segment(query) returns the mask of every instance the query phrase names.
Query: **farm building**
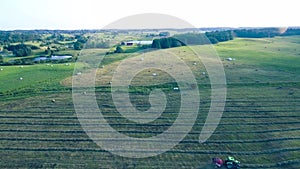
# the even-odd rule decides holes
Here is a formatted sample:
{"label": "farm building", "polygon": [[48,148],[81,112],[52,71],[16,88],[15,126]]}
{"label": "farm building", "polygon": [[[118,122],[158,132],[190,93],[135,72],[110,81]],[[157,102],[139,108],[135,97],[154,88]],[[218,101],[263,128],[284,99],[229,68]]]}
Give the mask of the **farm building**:
{"label": "farm building", "polygon": [[132,41],[122,42],[121,45],[129,46],[136,45],[151,45],[153,41],[152,40],[150,41]]}

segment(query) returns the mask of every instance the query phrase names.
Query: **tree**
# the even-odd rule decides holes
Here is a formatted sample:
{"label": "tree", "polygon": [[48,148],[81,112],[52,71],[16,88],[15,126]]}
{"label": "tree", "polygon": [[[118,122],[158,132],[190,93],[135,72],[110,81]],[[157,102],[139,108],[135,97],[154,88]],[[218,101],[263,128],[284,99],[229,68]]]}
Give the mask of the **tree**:
{"label": "tree", "polygon": [[208,37],[209,41],[213,44],[217,44],[219,41],[214,37]]}
{"label": "tree", "polygon": [[161,48],[160,40],[158,39],[154,39],[152,43],[152,48],[162,49]]}
{"label": "tree", "polygon": [[0,63],[3,63],[3,57],[4,56],[0,55]]}
{"label": "tree", "polygon": [[160,43],[161,41],[160,45],[161,43],[161,48],[166,49],[166,48],[170,48],[171,46],[170,42],[170,38],[163,38],[159,40],[161,40]]}
{"label": "tree", "polygon": [[77,39],[77,42],[84,43],[86,43],[88,39],[89,38],[87,38],[82,35],[77,35],[76,34],[75,39]]}
{"label": "tree", "polygon": [[77,41],[74,43],[74,49],[77,50],[81,50],[83,48],[83,44]]}
{"label": "tree", "polygon": [[49,46],[48,46],[46,50],[45,51],[45,55],[50,55],[51,54],[51,50]]}
{"label": "tree", "polygon": [[168,32],[161,32],[160,31],[159,36],[170,36],[170,33]]}
{"label": "tree", "polygon": [[171,41],[171,47],[179,47],[183,45],[179,40],[171,37],[170,39]]}
{"label": "tree", "polygon": [[120,47],[122,46],[117,46],[115,52],[116,53],[123,53],[124,52],[122,48]]}

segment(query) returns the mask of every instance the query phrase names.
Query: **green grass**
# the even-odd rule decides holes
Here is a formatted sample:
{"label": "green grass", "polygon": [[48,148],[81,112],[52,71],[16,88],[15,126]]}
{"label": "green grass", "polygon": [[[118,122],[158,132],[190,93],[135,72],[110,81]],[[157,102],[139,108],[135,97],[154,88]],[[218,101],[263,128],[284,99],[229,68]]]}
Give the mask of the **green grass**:
{"label": "green grass", "polygon": [[[131,101],[139,110],[146,110],[149,106],[148,95],[152,88],[161,88],[166,94],[168,101],[167,107],[162,116],[149,124],[138,125],[122,117],[114,106],[108,83],[111,79],[118,65],[126,58],[141,61],[141,57],[146,57],[150,55],[157,55],[161,52],[175,53],[189,66],[194,73],[199,86],[200,94],[200,109],[196,122],[191,131],[182,142],[166,153],[145,159],[133,159],[120,157],[109,153],[98,146],[85,134],[80,125],[73,105],[71,91],[62,89],[69,89],[74,65],[56,64],[52,66],[45,64],[22,66],[6,66],[0,73],[0,91],[7,94],[1,97],[0,106],[0,153],[1,157],[0,168],[148,168],[194,168],[207,169],[211,168],[210,159],[216,156],[224,158],[230,154],[242,162],[242,168],[262,169],[266,168],[277,169],[285,168],[295,169],[299,166],[300,150],[299,126],[300,96],[300,62],[299,55],[300,37],[277,37],[269,39],[238,39],[217,44],[215,48],[223,63],[227,80],[227,101],[221,122],[211,138],[204,144],[198,143],[198,138],[210,106],[210,93],[209,78],[201,74],[205,70],[204,66],[187,47],[174,48],[161,51],[152,51],[145,54],[113,54],[105,56],[101,67],[98,71],[96,82],[96,96],[97,102],[105,117],[112,127],[124,134],[134,137],[149,137],[163,132],[171,125],[177,116],[180,99],[179,92],[173,91],[174,79],[167,74],[155,69],[141,71],[133,80],[129,91]],[[95,55],[103,54],[105,50],[88,49],[86,54]],[[20,93],[19,95],[25,97],[17,97],[8,93]],[[228,57],[236,58],[236,61],[226,61]],[[158,73],[157,77],[153,78],[152,72]],[[200,50],[205,50],[205,46],[199,46]],[[23,76],[23,80],[18,79]]]}
{"label": "green grass", "polygon": [[[279,37],[272,39],[236,39],[232,41],[221,43],[216,45],[216,49],[221,58],[223,58],[225,67],[227,67],[226,72],[229,82],[243,82],[241,83],[258,81],[263,82],[290,82],[299,81],[300,77],[300,70],[298,65],[300,65],[300,61],[299,57],[300,51],[296,51],[299,45],[290,40],[290,37]],[[231,57],[237,60],[233,62],[224,61],[227,57]],[[291,38],[294,39],[295,37]]]}
{"label": "green grass", "polygon": [[34,65],[16,66],[1,66],[0,77],[0,84],[1,86],[0,93],[5,95],[10,94],[15,94],[21,92],[29,92],[36,91],[36,92],[49,89],[55,89],[64,88],[60,83],[61,80],[72,75],[74,67],[74,63],[67,64],[38,64]]}

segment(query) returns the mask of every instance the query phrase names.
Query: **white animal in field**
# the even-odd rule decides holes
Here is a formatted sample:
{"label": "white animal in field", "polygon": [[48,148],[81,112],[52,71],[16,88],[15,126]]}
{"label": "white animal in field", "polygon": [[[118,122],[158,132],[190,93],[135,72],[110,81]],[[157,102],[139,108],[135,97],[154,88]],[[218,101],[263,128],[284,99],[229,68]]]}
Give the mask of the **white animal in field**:
{"label": "white animal in field", "polygon": [[225,60],[230,61],[234,61],[235,59],[236,58],[232,58],[230,57]]}

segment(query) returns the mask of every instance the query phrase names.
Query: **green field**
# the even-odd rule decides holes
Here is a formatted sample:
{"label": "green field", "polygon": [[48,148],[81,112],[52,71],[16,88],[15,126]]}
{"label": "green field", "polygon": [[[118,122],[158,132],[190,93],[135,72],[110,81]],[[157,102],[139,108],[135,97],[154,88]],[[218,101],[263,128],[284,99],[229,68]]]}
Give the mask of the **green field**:
{"label": "green field", "polygon": [[[296,169],[300,166],[300,115],[300,37],[295,35],[290,37],[282,37],[254,39],[237,38],[231,41],[219,43],[214,46],[222,61],[225,70],[227,82],[227,101],[221,122],[211,138],[201,145],[198,141],[199,135],[207,115],[210,104],[210,91],[209,78],[201,73],[206,71],[200,59],[196,61],[188,47],[173,48],[164,50],[175,53],[191,68],[197,80],[201,95],[200,108],[196,122],[191,131],[177,146],[163,154],[157,156],[141,159],[134,159],[116,156],[104,150],[93,142],[83,130],[77,118],[72,100],[71,79],[75,63],[61,64],[40,64],[24,66],[1,66],[0,77],[0,141],[0,168],[193,168],[206,169],[213,168],[210,164],[211,158],[216,156],[224,158],[230,154],[241,161],[241,168],[249,168],[253,169],[262,168],[279,169],[283,168]],[[168,103],[162,116],[150,124],[138,125],[122,117],[113,105],[109,83],[118,64],[126,57],[141,58],[139,54],[126,54],[109,54],[100,66],[96,79],[96,96],[98,104],[108,122],[119,132],[134,137],[149,137],[161,133],[171,126],[178,114],[180,102],[179,92],[173,92],[174,80],[169,75],[154,69],[140,72],[132,82],[130,93],[132,103],[140,110],[147,110],[149,106],[148,95],[152,88],[162,88],[168,99]],[[155,55],[156,50],[141,56]],[[159,73],[155,80],[152,76],[153,72]],[[91,49],[91,53],[104,52]],[[81,68],[89,65],[77,63]],[[228,61],[229,56],[236,60]],[[205,45],[198,48],[204,49]]]}

